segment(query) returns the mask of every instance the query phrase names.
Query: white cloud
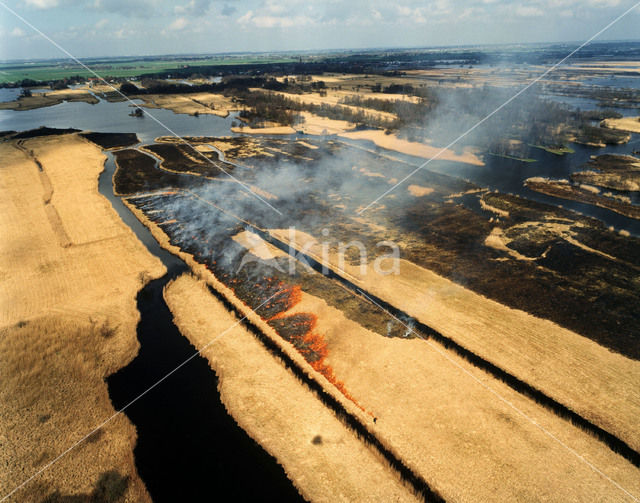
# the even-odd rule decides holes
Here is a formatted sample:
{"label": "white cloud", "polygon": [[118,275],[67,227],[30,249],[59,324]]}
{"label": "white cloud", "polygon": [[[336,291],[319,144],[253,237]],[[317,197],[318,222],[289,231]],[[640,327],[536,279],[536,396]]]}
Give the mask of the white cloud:
{"label": "white cloud", "polygon": [[11,36],[16,37],[22,37],[26,35],[26,34],[21,28],[17,27],[15,27],[10,33]]}
{"label": "white cloud", "polygon": [[40,9],[48,9],[59,6],[59,0],[25,0],[26,5]]}
{"label": "white cloud", "polygon": [[397,6],[397,14],[405,19],[402,20],[403,23],[412,22],[423,24],[426,20],[425,13],[425,9],[420,7],[416,8],[412,8],[405,5]]}
{"label": "white cloud", "polygon": [[98,29],[104,28],[108,23],[110,21],[106,18],[102,18],[104,19],[100,19],[95,25],[95,28]]}
{"label": "white cloud", "polygon": [[544,12],[540,8],[533,6],[523,6],[521,5],[516,8],[516,15],[522,17],[539,17],[544,15]]}
{"label": "white cloud", "polygon": [[480,7],[467,7],[459,12],[457,16],[458,20],[462,20],[473,19],[477,21],[485,14],[484,10]]}
{"label": "white cloud", "polygon": [[238,19],[238,23],[239,22],[243,24],[249,23],[253,16],[253,12],[254,11],[250,10],[248,11]]}
{"label": "white cloud", "polygon": [[134,1],[126,0],[94,0],[90,1],[70,0],[66,0],[62,3],[71,6],[80,7],[85,10],[94,11],[104,14],[115,14],[127,18],[136,17],[149,19],[163,15],[168,15],[171,11],[171,7],[167,6],[165,0],[138,0]]}
{"label": "white cloud", "polygon": [[283,4],[279,3],[272,2],[268,2],[267,6],[267,10],[271,13],[276,15],[280,14],[284,14],[288,9]]}
{"label": "white cloud", "polygon": [[144,32],[138,27],[134,28],[130,26],[125,25],[113,33],[113,37],[117,39],[124,40],[129,40],[133,38],[140,37]]}
{"label": "white cloud", "polygon": [[280,16],[268,14],[256,13],[255,14],[251,9],[238,19],[239,24],[251,24],[259,28],[288,28],[296,26],[304,26],[312,23],[313,21],[310,17],[302,15],[294,16]]}
{"label": "white cloud", "polygon": [[438,0],[415,7],[404,5],[395,6],[397,15],[404,18],[400,21],[403,23],[414,23],[421,24],[432,23],[453,22],[457,21],[461,13],[468,11],[471,7],[466,8],[459,4],[454,6],[449,0]]}
{"label": "white cloud", "polygon": [[175,31],[179,31],[184,29],[185,28],[186,28],[189,23],[187,19],[183,17],[180,17],[176,19],[169,25],[169,30]]}
{"label": "white cloud", "polygon": [[622,2],[619,0],[547,0],[546,7],[553,8],[559,7],[588,8],[611,8],[619,6]]}
{"label": "white cloud", "polygon": [[434,13],[441,15],[449,15],[454,14],[454,7],[449,0],[436,0],[433,6],[430,10]]}

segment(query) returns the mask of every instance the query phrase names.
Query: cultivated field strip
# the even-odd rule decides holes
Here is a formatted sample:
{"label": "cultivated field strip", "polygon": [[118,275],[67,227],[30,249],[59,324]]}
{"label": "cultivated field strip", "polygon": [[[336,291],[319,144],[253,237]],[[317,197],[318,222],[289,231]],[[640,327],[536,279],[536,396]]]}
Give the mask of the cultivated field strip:
{"label": "cultivated field strip", "polygon": [[[408,320],[415,326],[415,330],[426,338],[431,338],[457,354],[475,366],[485,371],[503,382],[516,391],[532,399],[537,403],[553,411],[556,415],[589,432],[604,443],[615,452],[623,456],[637,467],[640,467],[640,453],[634,449],[626,442],[587,419],[556,400],[541,390],[520,379],[499,366],[473,352],[454,340],[433,329],[375,295],[364,290],[346,277],[345,273],[339,272],[329,264],[324,264],[309,254],[296,249],[297,258],[302,258],[316,271],[338,282],[356,295],[368,302],[372,301],[396,317]],[[246,229],[255,233],[269,243],[286,253],[291,253],[291,246],[270,233],[251,224],[245,222]]]}
{"label": "cultivated field strip", "polygon": [[[104,379],[131,361],[137,350],[136,327],[138,319],[135,297],[141,286],[140,277],[158,277],[165,273],[162,264],[145,249],[98,191],[98,177],[103,168],[104,157],[99,148],[73,135],[50,136],[21,141],[6,141],[0,144],[1,169],[0,230],[4,243],[0,250],[0,329],[0,358],[2,370],[0,429],[3,440],[0,450],[0,499],[17,489],[7,501],[40,501],[72,498],[87,499],[109,472],[123,484],[121,489],[126,501],[151,501],[134,464],[135,428],[122,416],[116,416]],[[93,430],[108,417],[114,418],[103,430]],[[81,439],[87,440],[67,455],[68,449]],[[63,243],[59,238],[61,229],[68,234]]]}
{"label": "cultivated field strip", "polygon": [[[402,480],[409,484],[416,492],[424,497],[426,501],[433,502],[444,501],[441,496],[434,491],[420,474],[410,468],[392,449],[388,447],[373,433],[366,428],[358,417],[350,412],[344,405],[331,394],[327,392],[322,383],[317,380],[282,348],[280,344],[267,335],[257,324],[245,317],[242,323],[263,345],[270,353],[283,363],[286,368],[290,371],[315,394],[322,403],[329,408],[361,439],[377,451],[400,476]],[[246,315],[226,297],[212,286],[207,285],[211,294],[239,319]]]}

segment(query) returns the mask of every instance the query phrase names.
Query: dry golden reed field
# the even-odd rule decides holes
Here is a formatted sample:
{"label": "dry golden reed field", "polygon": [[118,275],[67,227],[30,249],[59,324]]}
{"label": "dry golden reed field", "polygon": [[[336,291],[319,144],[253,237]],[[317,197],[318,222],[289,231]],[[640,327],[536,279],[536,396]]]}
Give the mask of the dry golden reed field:
{"label": "dry golden reed field", "polygon": [[[256,382],[248,376],[240,377],[233,369],[237,364],[224,347],[247,348],[240,341],[225,340],[230,335],[244,331],[234,326],[228,335],[224,330],[233,325],[230,319],[213,332],[207,319],[218,302],[204,287],[204,282],[214,288],[265,334],[269,334],[281,349],[333,394],[379,439],[447,501],[588,501],[595,497],[598,501],[619,501],[640,490],[639,470],[592,436],[478,369],[433,341],[388,339],[369,331],[317,297],[303,293],[301,301],[287,315],[303,312],[317,315],[317,331],[323,334],[328,345],[330,365],[363,410],[355,406],[302,360],[291,345],[279,338],[266,323],[241,302],[203,266],[171,244],[162,230],[136,209],[131,207],[163,246],[182,257],[191,267],[197,278],[182,277],[167,288],[165,296],[181,331],[199,348],[214,340],[202,353],[221,377],[222,397],[229,411],[248,432],[277,457],[301,492],[315,501],[326,501],[314,475],[299,472],[294,454],[307,448],[311,434],[324,435],[324,426],[315,422],[305,411],[313,399],[298,401],[286,411],[314,428],[298,433],[300,437],[282,436],[269,428],[286,424],[275,407],[271,425],[252,416],[258,414],[252,405],[257,399],[264,408],[273,403],[269,392],[257,398]],[[319,473],[340,473],[356,460],[346,448],[339,457],[325,459]],[[369,471],[360,484],[350,488],[360,501],[379,501],[368,484]],[[507,309],[480,297],[474,301],[485,310]],[[457,313],[447,302],[438,305],[442,319]],[[435,277],[427,285],[441,288],[445,280]],[[386,481],[398,476],[389,466]],[[281,403],[285,399],[279,394],[293,388],[287,387],[275,393]],[[254,350],[263,355],[260,365],[266,364],[268,352]],[[342,488],[349,481],[329,479]],[[211,339],[211,333],[224,333],[220,339]],[[593,469],[606,466],[606,475]],[[234,396],[225,392],[227,386],[234,389]],[[240,396],[246,397],[241,414]]]}
{"label": "dry golden reed field", "polygon": [[[138,317],[135,297],[145,279],[161,276],[165,267],[147,251],[98,191],[98,180],[105,158],[98,147],[73,134],[25,140],[20,146],[14,141],[1,143],[0,198],[0,284],[0,370],[2,385],[0,389],[0,466],[0,484],[3,496],[85,436],[115,412],[109,399],[104,378],[128,363],[137,353],[136,325]],[[149,501],[148,493],[136,473],[132,450],[136,439],[135,430],[124,415],[120,415],[13,495],[9,501],[41,501],[48,496],[108,494],[126,501]]]}
{"label": "dry golden reed field", "polygon": [[181,331],[209,361],[219,378],[219,392],[228,411],[246,431],[282,464],[287,474],[304,497],[311,501],[359,501],[365,493],[370,501],[420,501],[417,497],[399,480],[385,462],[362,442],[298,380],[243,327],[221,302],[210,294],[204,281],[188,275],[182,275],[165,289],[165,298]]}
{"label": "dry golden reed field", "polygon": [[[299,287],[297,300],[277,316],[309,316],[323,344],[322,367],[309,360],[243,300],[232,286],[174,243],[166,230],[135,204],[136,197],[122,200],[164,249],[181,258],[191,270],[167,283],[163,296],[182,335],[205,357],[218,378],[218,389],[210,389],[212,400],[218,393],[232,419],[279,462],[302,497],[313,502],[353,502],[422,501],[421,482],[446,502],[551,501],[555,502],[634,501],[640,493],[640,469],[601,439],[562,416],[434,338],[383,337],[321,297]],[[100,148],[76,133],[0,142],[0,497],[28,480],[8,501],[151,501],[137,470],[133,453],[136,429],[124,414],[116,414],[104,379],[127,365],[138,354],[136,296],[149,280],[163,276],[167,269],[144,246],[97,189],[106,157]],[[640,451],[640,363],[548,320],[503,305],[408,260],[400,260],[398,275],[384,275],[346,263],[334,252],[326,256],[314,236],[298,231],[293,241],[309,255],[356,286],[403,312],[486,362],[627,444],[631,450]],[[231,127],[231,131],[250,135],[336,135],[331,141],[368,140],[375,146],[355,146],[391,159],[400,154],[464,163],[470,170],[484,165],[477,147],[454,150],[403,138],[390,130],[357,128],[355,124],[301,111],[302,122],[291,126],[263,120]],[[144,107],[168,109],[180,114],[225,116],[240,109],[235,98],[212,92],[183,95],[144,95]],[[279,94],[316,105],[336,105],[372,82],[365,76],[323,76],[323,81],[340,86],[329,93]],[[228,239],[263,264],[286,254],[244,226]],[[240,163],[250,157],[277,158],[280,150],[265,147],[255,136],[245,143],[242,157],[226,139],[207,140]],[[21,101],[24,109],[52,104],[61,99],[90,100],[85,88]],[[482,245],[508,253],[513,260],[530,260],[510,247],[502,227],[494,226]],[[462,71],[446,69],[436,74],[429,69],[381,79],[386,84],[404,84]],[[603,120],[604,127],[638,133],[637,117]],[[291,229],[262,229],[263,236],[290,245]],[[427,198],[436,190],[427,184],[407,184],[408,195]],[[457,87],[489,78],[479,70],[467,72]],[[497,220],[510,215],[481,198],[479,204]],[[161,167],[166,176],[206,178],[199,173]],[[278,198],[250,181],[248,186],[267,201]],[[562,223],[533,222],[562,236]],[[564,240],[586,252],[601,253],[569,236]],[[387,94],[366,91],[361,94],[375,99],[391,99]],[[315,139],[295,140],[309,149],[318,149]],[[370,224],[382,235],[392,234],[381,224]],[[413,103],[415,97],[399,94],[392,98]],[[179,143],[177,139],[161,136],[156,143]],[[371,109],[345,105],[355,111],[373,113]],[[210,145],[197,145],[200,152],[210,152]],[[138,194],[141,199],[157,195],[150,191]],[[153,149],[141,147],[137,153],[153,153]]]}

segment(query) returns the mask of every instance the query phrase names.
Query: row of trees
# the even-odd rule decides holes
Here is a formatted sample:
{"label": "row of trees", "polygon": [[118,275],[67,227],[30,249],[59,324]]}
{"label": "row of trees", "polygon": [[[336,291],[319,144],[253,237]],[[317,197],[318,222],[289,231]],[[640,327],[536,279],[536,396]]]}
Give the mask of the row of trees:
{"label": "row of trees", "polygon": [[237,97],[248,107],[240,112],[240,117],[247,121],[250,126],[257,126],[263,121],[272,121],[284,125],[292,126],[301,122],[301,117],[298,110],[290,105],[295,101],[278,94],[269,92],[267,93],[246,91]]}
{"label": "row of trees", "polygon": [[241,90],[253,87],[277,90],[285,90],[287,86],[273,78],[259,77],[247,77],[241,76],[237,77],[226,78],[222,81],[218,83],[188,84],[169,82],[164,80],[143,80],[141,89],[131,82],[125,82],[120,85],[120,91],[126,95],[161,94],[189,94],[205,92],[220,93],[236,89]]}
{"label": "row of trees", "polygon": [[423,123],[426,116],[436,108],[438,103],[437,100],[428,101],[421,97],[416,103],[406,100],[389,100],[377,98],[370,98],[359,95],[348,95],[341,99],[340,103],[353,106],[375,110],[396,115],[396,119],[390,122],[386,127],[393,129],[399,129],[411,125]]}
{"label": "row of trees", "polygon": [[241,112],[240,116],[251,121],[268,120],[287,125],[294,125],[300,121],[300,112],[306,111],[327,118],[347,121],[355,124],[359,127],[388,128],[392,126],[392,122],[382,118],[378,115],[340,105],[303,103],[303,102],[277,93],[258,91],[245,91],[234,95],[248,108]]}
{"label": "row of trees", "polygon": [[298,78],[286,78],[279,80],[273,77],[259,76],[231,76],[223,78],[222,82],[197,84],[192,85],[161,80],[146,79],[142,81],[141,89],[132,82],[123,82],[120,86],[120,91],[126,95],[155,94],[188,94],[204,92],[221,93],[226,91],[241,90],[252,88],[260,88],[273,91],[284,91],[299,94],[304,92],[321,91],[327,88],[324,81],[314,81]]}

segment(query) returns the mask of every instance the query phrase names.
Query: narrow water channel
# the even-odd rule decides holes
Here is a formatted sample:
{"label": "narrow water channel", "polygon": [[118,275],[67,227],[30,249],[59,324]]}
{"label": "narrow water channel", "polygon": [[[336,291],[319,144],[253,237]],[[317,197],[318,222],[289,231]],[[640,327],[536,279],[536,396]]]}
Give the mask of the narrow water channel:
{"label": "narrow water channel", "polygon": [[[513,194],[537,202],[554,206],[559,206],[599,220],[607,226],[611,226],[618,230],[625,230],[636,236],[640,236],[640,221],[597,206],[567,199],[557,198],[531,190],[523,184],[525,180],[532,177],[545,177],[551,179],[569,179],[572,173],[586,169],[585,164],[594,156],[606,154],[631,155],[640,148],[640,135],[632,134],[629,143],[617,145],[609,145],[604,148],[595,148],[577,144],[570,144],[575,153],[562,156],[556,155],[531,146],[526,156],[533,158],[536,162],[528,163],[501,157],[485,155],[483,167],[457,162],[435,160],[423,168],[428,171],[470,181],[480,187],[498,191],[505,194]],[[340,138],[341,143],[362,146],[375,152],[387,153],[371,141]],[[427,160],[393,151],[393,156],[403,160],[414,166],[423,166]],[[457,199],[472,211],[480,212],[479,195]],[[637,193],[620,193],[629,197],[634,204],[639,204]]]}
{"label": "narrow water channel", "polygon": [[[276,460],[246,434],[228,414],[217,392],[218,379],[204,357],[197,356],[126,409],[125,413],[136,427],[138,436],[134,452],[138,472],[155,502],[240,501],[303,501]],[[188,268],[181,260],[161,248],[149,232],[113,193],[112,178],[115,166],[110,153],[99,183],[100,191],[151,252],[163,261],[168,270],[166,275],[149,283],[138,293],[137,304],[141,316],[137,331],[140,347],[139,353],[131,363],[107,379],[109,393],[115,408],[120,410],[194,354],[196,350],[174,325],[172,316],[162,296],[164,285]]]}

